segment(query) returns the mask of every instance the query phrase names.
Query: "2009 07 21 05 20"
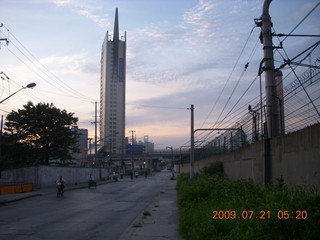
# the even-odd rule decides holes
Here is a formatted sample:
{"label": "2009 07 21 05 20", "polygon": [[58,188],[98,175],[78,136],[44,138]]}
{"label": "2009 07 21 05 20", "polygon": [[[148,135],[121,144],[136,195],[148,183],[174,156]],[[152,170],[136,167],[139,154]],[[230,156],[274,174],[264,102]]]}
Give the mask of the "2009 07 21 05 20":
{"label": "2009 07 21 05 20", "polygon": [[238,212],[234,210],[215,210],[211,212],[213,213],[212,219],[216,220],[223,219],[255,219],[253,218],[260,219],[270,219],[274,217],[278,219],[292,219],[303,220],[308,218],[308,214],[307,211],[303,210],[290,211],[288,210],[281,210],[272,212],[268,210],[268,211],[263,210],[259,211],[247,210],[238,211]]}

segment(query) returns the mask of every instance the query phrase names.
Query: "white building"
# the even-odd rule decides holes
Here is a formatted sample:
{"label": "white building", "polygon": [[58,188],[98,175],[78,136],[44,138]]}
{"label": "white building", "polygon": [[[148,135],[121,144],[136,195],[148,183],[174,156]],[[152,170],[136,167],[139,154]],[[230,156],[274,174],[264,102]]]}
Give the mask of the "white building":
{"label": "white building", "polygon": [[107,32],[102,46],[101,61],[101,67],[100,110],[100,142],[104,152],[108,152],[112,155],[118,155],[123,153],[124,149],[125,125],[125,99],[126,77],[126,32],[123,37],[119,38],[118,8],[116,10],[113,35],[113,39],[107,30]]}

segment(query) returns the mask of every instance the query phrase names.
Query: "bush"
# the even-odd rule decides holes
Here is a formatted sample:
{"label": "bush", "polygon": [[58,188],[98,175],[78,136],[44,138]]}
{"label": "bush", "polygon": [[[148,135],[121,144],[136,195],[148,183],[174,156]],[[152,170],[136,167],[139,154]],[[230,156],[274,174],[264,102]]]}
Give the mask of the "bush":
{"label": "bush", "polygon": [[131,168],[130,170],[126,169],[128,170],[125,170],[125,174],[123,175],[127,176],[130,176],[131,172]]}

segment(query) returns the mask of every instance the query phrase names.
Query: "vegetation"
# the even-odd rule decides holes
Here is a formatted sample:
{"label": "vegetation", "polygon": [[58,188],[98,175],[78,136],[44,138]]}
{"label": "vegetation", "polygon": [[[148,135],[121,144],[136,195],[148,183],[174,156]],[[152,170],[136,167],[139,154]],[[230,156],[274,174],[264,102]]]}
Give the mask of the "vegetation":
{"label": "vegetation", "polygon": [[208,169],[203,173],[196,175],[194,179],[190,180],[188,174],[180,174],[178,178],[177,187],[180,218],[179,230],[184,239],[189,240],[224,239],[317,239],[320,235],[320,198],[315,188],[308,188],[300,186],[289,188],[280,181],[275,182],[266,187],[262,187],[253,183],[251,180],[243,180],[231,181],[221,177],[221,174],[216,174],[215,170],[208,174]]}
{"label": "vegetation", "polygon": [[143,214],[144,217],[151,216],[150,212],[148,211],[144,211]]}
{"label": "vegetation", "polygon": [[77,133],[70,128],[76,124],[78,119],[73,117],[73,113],[69,113],[65,110],[61,110],[55,107],[51,104],[40,103],[36,105],[29,101],[23,108],[16,111],[13,111],[7,115],[5,125],[5,133],[1,140],[1,164],[0,168],[13,167],[34,164],[49,164],[49,159],[59,159],[63,161],[71,158],[70,154],[74,151],[76,151]]}

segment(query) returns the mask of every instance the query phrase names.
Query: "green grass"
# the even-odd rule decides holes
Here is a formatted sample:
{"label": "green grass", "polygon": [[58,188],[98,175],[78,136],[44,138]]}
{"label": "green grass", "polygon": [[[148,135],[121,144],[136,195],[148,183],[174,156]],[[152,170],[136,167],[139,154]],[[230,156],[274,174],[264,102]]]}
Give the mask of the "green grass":
{"label": "green grass", "polygon": [[[179,210],[180,217],[179,230],[184,239],[188,240],[225,239],[291,239],[317,239],[320,235],[320,198],[315,189],[303,187],[297,187],[289,188],[280,182],[274,183],[266,187],[262,187],[249,180],[243,180],[231,181],[223,178],[219,175],[202,173],[197,175],[191,182],[188,174],[180,174],[178,178],[177,186]],[[214,216],[213,211],[235,211],[237,215],[236,219],[211,219]],[[298,210],[305,211],[309,214],[306,219],[294,219]],[[289,211],[291,215],[289,219],[279,219],[277,215],[279,211]],[[238,218],[244,211],[254,211],[251,219],[246,219]],[[270,219],[266,213],[265,219],[258,219],[263,214],[259,211],[270,211]]]}

